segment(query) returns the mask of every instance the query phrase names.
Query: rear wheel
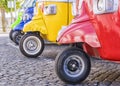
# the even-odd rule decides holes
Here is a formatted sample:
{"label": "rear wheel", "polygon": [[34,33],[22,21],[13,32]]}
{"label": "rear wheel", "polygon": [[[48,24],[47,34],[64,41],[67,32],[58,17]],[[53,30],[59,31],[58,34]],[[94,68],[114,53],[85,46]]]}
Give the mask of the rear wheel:
{"label": "rear wheel", "polygon": [[32,57],[33,58],[37,57],[43,52],[44,48],[44,42],[42,38],[41,39],[40,35],[33,33],[28,33],[26,34],[21,38],[19,46],[20,50],[24,56],[25,55],[27,57]]}
{"label": "rear wheel", "polygon": [[90,60],[87,54],[81,50],[77,48],[69,48],[65,50],[57,56],[56,61],[56,63],[55,67],[56,65],[55,69],[56,67],[56,72],[59,78],[64,81],[68,83],[72,83],[73,84],[79,83],[86,79],[89,74],[91,66]]}

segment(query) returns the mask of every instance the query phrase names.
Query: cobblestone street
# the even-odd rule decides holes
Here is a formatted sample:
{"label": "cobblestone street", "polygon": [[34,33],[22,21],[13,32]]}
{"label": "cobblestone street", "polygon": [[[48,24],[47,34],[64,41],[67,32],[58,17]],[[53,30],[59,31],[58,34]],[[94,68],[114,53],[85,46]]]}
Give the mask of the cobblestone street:
{"label": "cobblestone street", "polygon": [[91,72],[87,79],[83,82],[80,84],[74,85],[66,84],[60,80],[57,76],[55,72],[55,60],[54,60],[57,54],[58,53],[62,50],[66,48],[67,46],[48,45],[46,45],[45,49],[41,56],[40,56],[37,58],[28,58],[22,55],[20,51],[19,50],[18,46],[14,45],[9,39],[8,36],[4,35],[6,36],[0,36],[0,86],[120,86],[120,64],[107,61],[103,60],[91,59],[92,67]]}

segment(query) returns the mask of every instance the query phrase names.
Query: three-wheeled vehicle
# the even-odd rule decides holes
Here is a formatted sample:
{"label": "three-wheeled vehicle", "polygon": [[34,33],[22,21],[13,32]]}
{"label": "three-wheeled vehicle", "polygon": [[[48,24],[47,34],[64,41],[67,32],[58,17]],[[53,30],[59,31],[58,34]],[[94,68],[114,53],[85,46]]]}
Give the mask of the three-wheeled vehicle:
{"label": "three-wheeled vehicle", "polygon": [[76,0],[76,8],[78,11],[76,12],[78,12],[76,16],[72,21],[70,25],[59,33],[58,35],[57,42],[60,44],[74,44],[74,47],[71,47],[65,50],[59,54],[58,55],[56,59],[56,73],[58,74],[59,78],[66,82],[71,83],[79,83],[84,80],[86,79],[86,78],[89,74],[91,68],[90,57],[90,56],[94,56],[101,57],[102,59],[114,61],[120,61],[120,0]]}
{"label": "three-wheeled vehicle", "polygon": [[24,55],[28,57],[35,57],[39,56],[42,52],[44,48],[44,43],[43,39],[48,40],[48,41],[56,43],[56,41],[57,35],[59,30],[64,28],[69,24],[73,17],[74,13],[74,10],[72,13],[72,7],[73,9],[75,5],[74,4],[72,0],[39,0],[36,9],[37,7],[35,15],[36,14],[31,21],[24,26],[23,31],[26,34],[21,38],[19,46],[20,50],[23,54]]}
{"label": "three-wheeled vehicle", "polygon": [[13,41],[12,34],[14,31],[13,29],[21,22],[23,14],[24,14],[24,11],[27,3],[26,2],[27,0],[23,2],[20,9],[19,9],[16,21],[15,22],[11,24],[11,30],[9,34],[9,38]]}
{"label": "three-wheeled vehicle", "polygon": [[22,30],[25,24],[29,22],[29,20],[30,22],[34,14],[32,13],[34,13],[34,9],[36,2],[36,0],[31,0],[33,1],[29,0],[25,0],[20,9],[20,11],[19,11],[17,20],[12,24],[12,28],[14,28],[10,31],[9,36],[10,34],[10,39],[17,44],[19,44],[19,41],[20,39],[24,34]]}
{"label": "three-wheeled vehicle", "polygon": [[15,22],[11,25],[11,29],[9,33],[9,37],[13,42],[12,33],[15,31],[13,29],[19,24],[22,19],[23,12],[22,14],[22,12],[18,12],[18,16]]}

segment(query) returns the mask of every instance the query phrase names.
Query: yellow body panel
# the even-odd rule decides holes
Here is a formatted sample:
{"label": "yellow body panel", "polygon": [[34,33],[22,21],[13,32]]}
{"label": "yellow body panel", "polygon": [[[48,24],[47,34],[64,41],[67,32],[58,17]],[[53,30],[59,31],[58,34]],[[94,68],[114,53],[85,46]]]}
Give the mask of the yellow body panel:
{"label": "yellow body panel", "polygon": [[34,32],[38,31],[43,34],[47,34],[47,30],[44,23],[42,19],[38,20],[40,21],[36,20],[32,21],[25,25],[23,31],[24,32]]}
{"label": "yellow body panel", "polygon": [[49,41],[56,42],[57,35],[59,31],[62,27],[63,26],[67,26],[69,24],[73,17],[72,14],[72,3],[64,2],[45,1],[44,3],[44,7],[45,6],[52,4],[56,5],[57,9],[57,13],[53,15],[44,15],[44,13],[41,13],[43,12],[39,10],[41,9],[38,9],[38,13],[33,17],[32,21],[31,21],[27,24],[25,26],[23,30],[25,32],[31,32],[38,31],[40,32],[42,37],[44,38],[42,39],[45,39]]}

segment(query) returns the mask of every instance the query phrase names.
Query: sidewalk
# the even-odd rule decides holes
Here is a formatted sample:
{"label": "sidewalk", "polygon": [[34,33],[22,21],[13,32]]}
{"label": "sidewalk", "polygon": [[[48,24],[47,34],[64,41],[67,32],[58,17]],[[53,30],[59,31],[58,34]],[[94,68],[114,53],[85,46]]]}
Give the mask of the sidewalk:
{"label": "sidewalk", "polygon": [[11,29],[7,29],[6,32],[3,32],[1,28],[0,31],[0,37],[4,36],[3,37],[9,36],[9,33]]}
{"label": "sidewalk", "polygon": [[3,28],[1,26],[0,29],[0,34],[3,33],[9,33],[11,29],[10,27],[6,27],[5,32],[3,32]]}
{"label": "sidewalk", "polygon": [[6,37],[10,35],[8,34],[1,34],[0,32],[0,37]]}
{"label": "sidewalk", "polygon": [[0,32],[0,37],[4,37],[9,36],[9,33],[7,32]]}

